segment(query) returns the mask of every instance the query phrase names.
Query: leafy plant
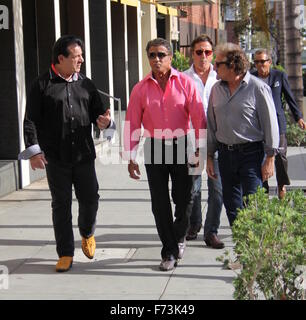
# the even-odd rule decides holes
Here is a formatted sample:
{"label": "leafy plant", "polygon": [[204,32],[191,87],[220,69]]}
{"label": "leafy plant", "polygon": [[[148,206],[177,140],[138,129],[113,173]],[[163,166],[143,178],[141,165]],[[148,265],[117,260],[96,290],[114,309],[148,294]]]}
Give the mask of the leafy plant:
{"label": "leafy plant", "polygon": [[184,71],[189,68],[189,58],[184,56],[185,55],[179,52],[180,51],[175,51],[172,61],[172,66],[176,69],[180,71]]}
{"label": "leafy plant", "polygon": [[[292,191],[287,193],[285,198],[280,201],[276,198],[270,199],[263,189],[258,188],[257,193],[248,197],[248,204],[244,209],[240,210],[232,228],[233,240],[235,244],[234,251],[237,256],[237,260],[242,267],[240,273],[236,272],[237,276],[233,283],[235,288],[234,295],[234,299],[258,299],[260,298],[282,300],[295,300],[304,299],[304,291],[302,286],[303,280],[301,273],[297,267],[306,263],[305,251],[306,241],[306,221],[305,217],[306,209],[306,198],[301,190]],[[219,261],[228,262],[232,261],[228,250],[224,255],[218,258]]]}
{"label": "leafy plant", "polygon": [[288,111],[286,109],[285,113],[287,122],[287,130],[286,134],[287,140],[288,145],[293,146],[299,146],[306,145],[306,134],[297,124],[290,116]]}
{"label": "leafy plant", "polygon": [[275,64],[277,65],[273,65],[273,69],[280,70],[278,71],[286,72],[285,68],[280,64]]}

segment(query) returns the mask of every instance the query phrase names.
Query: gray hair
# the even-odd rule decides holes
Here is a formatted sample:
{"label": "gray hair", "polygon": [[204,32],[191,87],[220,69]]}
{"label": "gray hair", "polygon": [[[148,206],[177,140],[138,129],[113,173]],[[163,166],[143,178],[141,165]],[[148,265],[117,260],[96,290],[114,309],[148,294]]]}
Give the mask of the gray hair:
{"label": "gray hair", "polygon": [[227,58],[227,64],[229,68],[233,68],[236,75],[240,75],[246,73],[249,68],[249,62],[247,57],[245,53],[241,48],[239,45],[232,43],[225,43],[217,46],[215,52],[223,56]]}
{"label": "gray hair", "polygon": [[269,59],[272,60],[272,56],[270,51],[269,50],[264,48],[259,48],[261,49],[256,50],[254,54],[255,57],[255,55],[266,54]]}
{"label": "gray hair", "polygon": [[168,54],[173,55],[173,51],[170,42],[162,38],[157,38],[152,40],[150,40],[147,44],[146,49],[147,55],[148,53],[150,48],[153,47],[159,46],[163,46],[167,49],[168,53]]}

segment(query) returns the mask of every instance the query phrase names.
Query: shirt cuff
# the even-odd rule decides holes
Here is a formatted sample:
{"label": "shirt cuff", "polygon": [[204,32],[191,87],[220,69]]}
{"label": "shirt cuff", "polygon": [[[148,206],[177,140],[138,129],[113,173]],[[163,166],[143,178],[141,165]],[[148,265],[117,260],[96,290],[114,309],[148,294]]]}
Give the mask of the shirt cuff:
{"label": "shirt cuff", "polygon": [[112,139],[116,130],[116,126],[115,122],[111,119],[109,126],[105,129],[103,131],[103,138],[110,140]]}
{"label": "shirt cuff", "polygon": [[19,160],[27,160],[36,155],[42,153],[42,150],[41,150],[39,145],[37,144],[36,144],[29,147],[20,153],[19,152],[18,159]]}
{"label": "shirt cuff", "polygon": [[270,157],[274,156],[278,153],[278,149],[274,148],[271,148],[265,147],[265,154]]}

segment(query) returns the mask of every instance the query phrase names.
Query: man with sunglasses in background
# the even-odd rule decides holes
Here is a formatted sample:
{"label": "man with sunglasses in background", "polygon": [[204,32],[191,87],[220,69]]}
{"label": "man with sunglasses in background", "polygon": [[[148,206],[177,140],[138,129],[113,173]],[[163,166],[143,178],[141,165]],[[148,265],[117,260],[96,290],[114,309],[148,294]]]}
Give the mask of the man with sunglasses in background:
{"label": "man with sunglasses in background", "polygon": [[218,149],[218,159],[222,185],[223,200],[230,225],[232,226],[237,216],[238,210],[244,207],[243,197],[256,193],[257,189],[262,183],[273,175],[274,169],[274,159],[279,143],[279,135],[277,118],[270,87],[248,72],[249,63],[245,54],[239,46],[232,43],[225,43],[216,47],[216,57],[214,63],[214,67],[220,80],[212,88],[209,101],[207,117],[208,124],[207,137],[207,175],[213,179],[215,175],[214,164],[214,154]]}
{"label": "man with sunglasses in background", "polygon": [[[202,99],[204,109],[206,115],[210,92],[212,87],[217,81],[217,75],[213,68],[212,62],[213,58],[213,44],[211,39],[207,34],[202,34],[193,40],[191,44],[191,50],[193,63],[189,69],[184,72],[195,81],[198,90]],[[224,247],[224,243],[220,241],[217,235],[219,226],[223,202],[222,193],[222,188],[218,165],[218,155],[216,151],[214,155],[214,161],[215,175],[214,179],[208,177],[207,181],[208,193],[207,212],[204,225],[204,240],[207,246],[217,249],[221,249]],[[193,240],[197,238],[197,234],[200,230],[202,226],[201,195],[202,176],[200,175],[194,176],[193,189],[195,193],[194,202],[190,219],[190,226],[185,240]]]}
{"label": "man with sunglasses in background", "polygon": [[[185,246],[185,238],[189,223],[189,217],[193,203],[191,194],[192,186],[192,177],[189,173],[189,166],[187,160],[187,134],[189,130],[189,119],[191,119],[197,141],[198,141],[206,127],[206,119],[201,99],[197,91],[193,80],[185,74],[179,72],[171,67],[173,52],[170,44],[166,39],[158,38],[148,42],[146,50],[150,65],[152,71],[132,89],[126,116],[126,120],[124,128],[124,154],[129,158],[128,171],[132,179],[140,179],[140,172],[136,157],[137,150],[141,134],[141,125],[143,125],[144,131],[143,135],[146,139],[144,146],[145,166],[151,195],[152,209],[159,237],[162,243],[160,271],[170,271],[177,265],[177,260],[183,257]],[[173,218],[168,185],[170,175],[172,183],[171,195],[175,205],[174,222]]]}
{"label": "man with sunglasses in background", "polygon": [[[301,129],[305,130],[306,126],[302,114],[297,105],[292,92],[290,88],[287,76],[284,72],[271,68],[272,62],[271,56],[267,49],[260,49],[255,52],[254,59],[254,63],[257,70],[252,74],[258,77],[270,86],[272,93],[277,115],[280,138],[279,151],[275,157],[276,179],[277,177],[278,195],[279,199],[283,199],[286,193],[286,189],[285,185],[290,185],[290,180],[288,174],[288,161],[286,155],[287,151],[286,128],[286,119],[282,101],[282,97],[283,95],[292,113],[295,120]],[[264,186],[269,193],[269,188],[268,181],[264,181]]]}

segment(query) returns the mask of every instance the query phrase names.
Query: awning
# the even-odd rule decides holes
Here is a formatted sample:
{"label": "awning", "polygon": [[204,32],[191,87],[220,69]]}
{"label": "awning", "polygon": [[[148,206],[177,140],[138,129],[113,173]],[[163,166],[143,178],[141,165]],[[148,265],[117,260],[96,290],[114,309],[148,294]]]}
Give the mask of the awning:
{"label": "awning", "polygon": [[156,5],[157,7],[157,11],[162,14],[168,15],[168,7],[158,4]]}
{"label": "awning", "polygon": [[139,3],[139,1],[137,0],[120,0],[121,4],[125,4],[131,6],[138,7]]}
{"label": "awning", "polygon": [[187,0],[183,1],[173,0],[155,0],[155,3],[162,3],[168,5],[179,6],[189,4],[193,4],[197,5],[204,4],[214,4],[218,1],[214,0]]}
{"label": "awning", "polygon": [[160,13],[166,15],[176,16],[180,15],[178,14],[178,10],[174,8],[166,6],[160,5],[161,4],[156,4],[157,10]]}
{"label": "awning", "polygon": [[172,16],[178,16],[179,14],[177,9],[170,7],[168,7],[168,14]]}

